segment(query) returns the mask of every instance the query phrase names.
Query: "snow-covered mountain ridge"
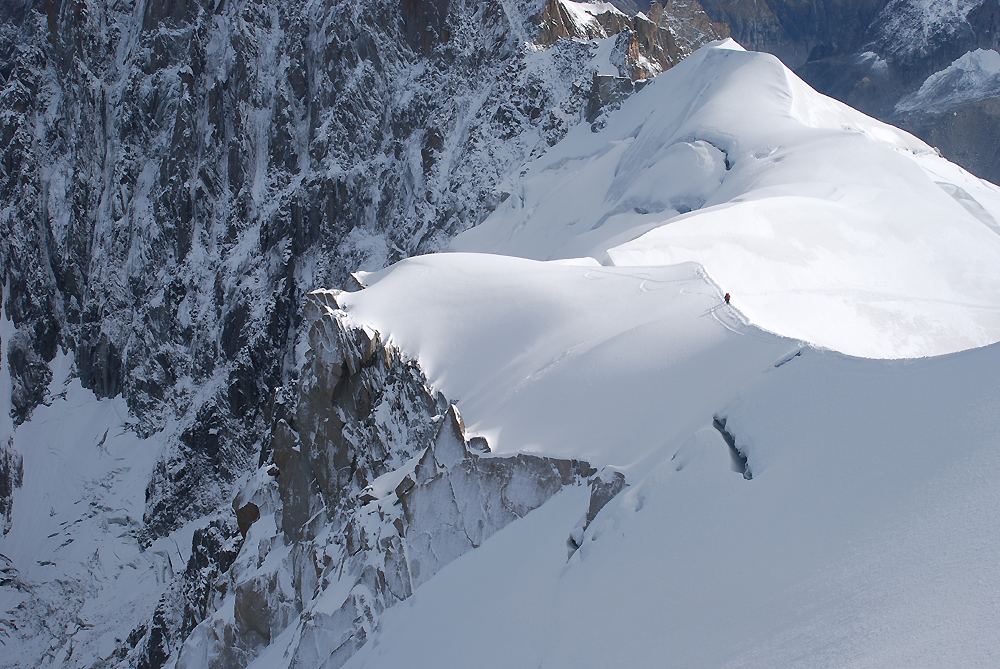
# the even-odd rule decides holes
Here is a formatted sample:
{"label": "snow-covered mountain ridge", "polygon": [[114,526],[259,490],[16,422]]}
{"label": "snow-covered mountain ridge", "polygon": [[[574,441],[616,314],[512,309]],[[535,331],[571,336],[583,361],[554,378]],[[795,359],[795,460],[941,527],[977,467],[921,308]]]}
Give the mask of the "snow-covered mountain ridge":
{"label": "snow-covered mountain ridge", "polygon": [[[377,641],[362,647],[346,666],[389,667],[410,658],[488,666],[605,666],[615,664],[701,666],[989,666],[996,661],[998,581],[992,557],[1000,546],[997,468],[1000,351],[996,331],[983,328],[984,348],[960,338],[962,318],[985,325],[998,309],[995,275],[997,189],[950,164],[916,139],[812,92],[773,58],[721,44],[706,47],[623,103],[600,130],[576,128],[512,184],[511,196],[483,225],[457,238],[453,247],[505,253],[445,253],[413,258],[358,280],[367,288],[336,298],[349,322],[378,332],[424,370],[430,385],[458,401],[470,433],[485,437],[495,453],[586,458],[608,481],[616,471],[629,486],[589,520],[586,496],[570,488],[440,572],[408,601],[380,616]],[[741,311],[740,287],[753,287],[746,310],[776,331],[814,328],[831,348],[877,345],[883,357],[904,357],[901,330],[927,317],[919,293],[895,295],[897,314],[879,313],[896,273],[920,289],[965,286],[966,295],[938,306],[940,328],[923,333],[922,345],[938,351],[972,349],[913,361],[854,358],[760,330]],[[805,274],[815,282],[815,299],[833,296],[846,310],[824,314],[781,299]],[[778,234],[761,227],[781,220],[788,199],[795,217]],[[704,196],[703,206],[681,216],[674,203]],[[866,269],[873,274],[866,292],[849,284]],[[874,263],[867,256],[873,248],[896,262]],[[624,220],[610,235],[592,224]],[[841,218],[821,216],[833,202]],[[712,273],[729,274],[719,287]],[[809,267],[829,262],[828,273]]]}
{"label": "snow-covered mountain ridge", "polygon": [[[1000,155],[993,141],[1000,127],[1000,106],[995,90],[972,77],[956,76],[978,50],[1000,52],[1000,4],[995,0],[966,0],[940,2],[932,0],[839,0],[835,2],[772,0],[705,0],[705,9],[712,20],[726,23],[731,28],[732,36],[747,48],[775,54],[814,88],[873,116],[903,128],[939,148],[945,156],[979,176],[1000,183]],[[910,107],[906,100],[951,69],[949,95],[930,107]]]}
{"label": "snow-covered mountain ridge", "polygon": [[[179,667],[226,666],[233,648],[252,648],[253,666],[391,666],[417,656],[431,663],[495,666],[605,666],[622,660],[653,667],[669,657],[682,666],[990,664],[998,639],[994,601],[1000,590],[991,559],[1000,544],[996,446],[999,355],[996,332],[986,330],[987,347],[915,360],[857,359],[757,327],[740,311],[743,286],[752,315],[779,329],[829,330],[825,344],[844,349],[873,339],[883,357],[903,357],[905,327],[920,317],[918,295],[897,296],[899,313],[884,316],[871,306],[891,277],[875,265],[868,292],[847,287],[881,241],[905,285],[935,286],[955,271],[966,301],[947,305],[973,322],[996,309],[995,292],[973,293],[995,275],[962,272],[975,253],[996,254],[996,231],[983,216],[997,214],[997,189],[945,161],[920,141],[811,91],[774,58],[723,41],[704,48],[626,100],[599,125],[581,124],[513,181],[504,206],[452,244],[481,250],[412,257],[376,273],[358,273],[359,292],[316,292],[297,411],[277,427],[274,471],[264,468],[234,504],[260,498],[261,519],[252,525],[228,582],[231,595],[193,633],[179,655]],[[428,446],[383,438],[392,448],[352,451],[329,427],[356,421],[351,381],[359,376],[412,379],[414,391],[383,394],[373,416],[402,411],[438,427]],[[829,272],[811,271],[817,295],[834,296],[846,310],[821,316],[770,296],[798,280],[794,260],[832,263]],[[728,245],[751,255],[732,269],[733,301],[727,305],[713,276],[726,263],[680,261],[679,254]],[[941,351],[970,348],[955,329],[926,332],[921,344]],[[800,228],[760,234],[790,199]],[[700,239],[672,231],[703,222]],[[931,239],[937,255],[919,256],[923,239]],[[832,202],[842,218],[821,218]],[[790,237],[800,254],[782,249]]]}
{"label": "snow-covered mountain ridge", "polygon": [[[996,549],[993,484],[969,473],[992,468],[994,346],[922,361],[855,360],[808,344],[884,358],[955,351],[995,341],[995,189],[943,160],[919,141],[814,94],[773,59],[717,44],[649,83],[632,83],[667,36],[707,21],[646,16],[611,38],[568,35],[545,50],[531,43],[542,3],[412,5],[407,3],[165,4],[152,2],[76,11],[57,5],[4,26],[3,46],[21,49],[6,70],[5,170],[5,218],[2,392],[21,422],[38,400],[37,418],[6,428],[1,466],[24,475],[14,494],[0,575],[6,662],[90,666],[327,666],[398,663],[414,650],[443,664],[611,664],[625,656],[650,665],[669,652],[687,664],[866,664],[879,657],[985,663],[994,644],[988,601],[996,589],[983,559]],[[465,251],[384,264],[443,244],[493,211],[488,221],[453,243]],[[670,632],[600,616],[612,607],[670,621]],[[365,291],[304,294],[360,268]],[[901,554],[887,533],[909,554],[925,545],[926,562],[890,572]],[[856,597],[857,574],[868,574],[876,597]],[[464,641],[427,623],[436,618],[466,632]],[[953,653],[958,629],[973,630],[960,655]],[[906,645],[903,629],[925,631],[922,642]],[[496,647],[502,629],[525,642]]]}
{"label": "snow-covered mountain ridge", "polygon": [[[18,0],[0,5],[0,253],[3,278],[3,398],[14,420],[0,424],[0,510],[6,532],[0,550],[12,560],[2,565],[4,664],[157,665],[174,660],[184,638],[216,605],[214,583],[230,566],[242,539],[230,502],[256,467],[272,458],[272,429],[294,409],[305,292],[342,283],[355,268],[373,270],[417,252],[435,250],[492,211],[501,196],[494,185],[555,142],[585,114],[596,120],[635,90],[630,76],[640,59],[655,56],[629,32],[592,42],[577,38],[537,43],[543,1],[410,3],[353,1],[44,3]],[[712,22],[684,3],[685,32],[671,63],[721,33],[690,30]],[[365,452],[402,429],[391,421],[357,428]],[[51,498],[46,474],[52,468],[80,499],[57,495],[45,510],[34,502]],[[665,29],[650,23],[647,35],[664,44]],[[106,425],[79,422],[86,413],[99,417]],[[25,522],[44,510],[46,522]],[[135,582],[116,576],[138,570]]]}
{"label": "snow-covered mountain ridge", "polygon": [[641,90],[596,133],[580,126],[530,166],[510,189],[511,195],[484,223],[454,239],[451,249],[503,253],[542,260],[586,256],[617,266],[664,265],[691,261],[701,264],[750,321],[768,330],[855,355],[884,358],[935,355],[1000,341],[1000,313],[995,302],[1000,288],[1000,190],[943,159],[922,141],[814,92],[775,58],[744,52],[731,42],[703,49]]}

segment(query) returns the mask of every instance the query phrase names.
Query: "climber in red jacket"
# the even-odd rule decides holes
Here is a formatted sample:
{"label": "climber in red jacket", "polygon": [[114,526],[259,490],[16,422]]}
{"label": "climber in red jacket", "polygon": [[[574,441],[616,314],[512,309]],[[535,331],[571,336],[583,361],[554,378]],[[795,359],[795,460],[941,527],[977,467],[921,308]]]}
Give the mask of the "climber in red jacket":
{"label": "climber in red jacket", "polygon": [[730,302],[731,297],[729,293],[726,293],[724,297],[725,303],[728,305]]}

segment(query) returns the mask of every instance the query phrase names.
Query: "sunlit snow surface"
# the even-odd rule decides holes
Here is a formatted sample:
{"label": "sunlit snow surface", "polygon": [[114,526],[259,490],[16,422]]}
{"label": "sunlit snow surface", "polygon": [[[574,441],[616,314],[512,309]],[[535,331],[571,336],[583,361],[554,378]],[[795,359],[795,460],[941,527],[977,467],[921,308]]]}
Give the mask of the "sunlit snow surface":
{"label": "sunlit snow surface", "polygon": [[567,563],[564,538],[586,505],[586,491],[564,493],[440,572],[406,603],[385,612],[376,644],[365,647],[349,667],[391,667],[417,656],[428,666],[661,667],[990,667],[1000,662],[1000,571],[995,566],[1000,543],[1000,501],[997,394],[1000,351],[994,346],[931,362],[907,363],[848,359],[836,353],[810,350],[787,364],[760,375],[726,410],[733,433],[747,441],[754,478],[748,482],[732,471],[725,444],[708,423],[685,439],[665,442],[654,465],[628,472],[633,483],[590,527],[582,547]]}
{"label": "sunlit snow surface", "polygon": [[[495,451],[578,457],[625,472],[630,487],[601,512],[568,562],[566,539],[588,505],[586,489],[569,489],[442,570],[409,599],[381,616],[378,633],[348,664],[353,667],[426,666],[804,666],[996,666],[1000,657],[1000,345],[988,345],[1000,338],[1000,191],[941,159],[920,141],[812,92],[770,56],[741,52],[730,43],[702,50],[631,97],[598,133],[583,124],[530,168],[492,219],[454,241],[455,253],[414,258],[360,279],[369,287],[343,298],[352,320],[373,326],[421,364],[433,386],[458,402],[471,433],[485,435]],[[723,416],[753,475],[746,481],[712,422]],[[943,354],[915,360],[884,359]]]}
{"label": "sunlit snow surface", "polygon": [[776,337],[745,326],[736,312],[721,306],[718,292],[695,263],[656,268],[601,267],[594,262],[576,265],[482,254],[442,254],[408,259],[383,272],[366,277],[372,287],[346,297],[351,317],[391,336],[392,342],[419,361],[432,386],[458,403],[469,430],[487,437],[494,451],[505,453],[525,451],[560,457],[583,458],[598,466],[634,464],[669,439],[696,430],[745,380],[800,349],[798,342]]}
{"label": "sunlit snow surface", "polygon": [[772,56],[745,52],[729,41],[702,49],[647,85],[607,119],[607,126],[597,133],[584,123],[528,168],[499,209],[482,225],[459,236],[451,245],[455,250],[500,253],[543,260],[587,256],[618,266],[665,265],[688,261],[700,263],[751,322],[767,330],[858,356],[892,358],[937,355],[1000,341],[1000,190],[939,157],[921,141],[811,90]]}

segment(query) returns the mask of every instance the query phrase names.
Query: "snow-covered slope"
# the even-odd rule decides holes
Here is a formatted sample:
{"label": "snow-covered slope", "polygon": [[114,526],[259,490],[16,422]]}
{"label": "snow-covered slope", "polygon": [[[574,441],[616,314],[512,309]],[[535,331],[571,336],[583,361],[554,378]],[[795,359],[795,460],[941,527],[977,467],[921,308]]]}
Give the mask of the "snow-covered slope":
{"label": "snow-covered slope", "polygon": [[632,268],[602,267],[596,263],[566,264],[478,254],[443,254],[413,258],[365,279],[371,287],[342,297],[351,318],[390,336],[390,341],[419,362],[431,385],[458,403],[470,433],[486,436],[494,453],[532,452],[550,456],[582,458],[597,466],[630,466],[675,437],[704,422],[748,378],[800,349],[798,342],[764,334],[743,324],[736,311],[720,305],[721,295],[695,263],[666,267]]}
{"label": "snow-covered slope", "polygon": [[[994,0],[838,0],[834,2],[803,2],[795,0],[703,0],[705,10],[712,20],[728,23],[732,37],[748,49],[775,54],[811,86],[870,115],[910,131],[976,175],[1000,184],[1000,155],[993,146],[1000,116],[1000,104],[995,87],[986,86],[979,64],[973,63],[979,50],[1000,51],[1000,5]],[[939,82],[941,73],[947,73],[948,90],[928,107],[909,107],[917,90]],[[961,69],[973,76],[960,76]]]}
{"label": "snow-covered slope", "polygon": [[[355,326],[369,327],[419,364],[430,385],[458,403],[470,433],[486,436],[496,457],[526,452],[548,457],[585,458],[608,479],[619,471],[630,485],[587,524],[587,493],[572,486],[450,564],[378,619],[377,636],[347,662],[350,667],[393,667],[417,657],[429,664],[475,666],[991,666],[997,662],[1000,528],[998,344],[915,360],[864,359],[809,345],[798,338],[887,359],[967,348],[996,340],[998,239],[991,218],[998,192],[946,162],[913,138],[814,94],[772,58],[722,45],[707,47],[632,97],[599,128],[579,127],[513,184],[505,208],[453,246],[504,253],[455,253],[412,258],[378,273],[358,275],[366,289],[336,299]],[[802,289],[827,312],[804,308],[791,291]]]}
{"label": "snow-covered slope", "polygon": [[[258,472],[235,480],[237,519],[197,520],[155,540],[137,520],[161,480],[199,502],[183,477],[198,460],[163,459],[167,438],[194,443],[224,466],[234,463],[215,413],[140,440],[120,398],[99,400],[71,377],[68,353],[55,355],[45,401],[14,433],[14,447],[24,451],[24,485],[14,493],[13,527],[0,544],[4,636],[12,649],[0,664],[126,665],[187,667],[394,666],[403,663],[485,666],[989,665],[996,659],[1000,485],[996,480],[1000,357],[997,345],[914,361],[853,358],[812,344],[886,358],[964,349],[997,340],[997,190],[941,159],[918,140],[815,94],[771,57],[744,52],[730,42],[707,48],[570,134],[512,182],[492,219],[454,244],[467,252],[417,257],[357,278],[368,287],[360,292],[319,291],[308,297],[303,336],[285,361],[298,383],[274,393],[267,419],[274,427]],[[451,140],[426,132],[426,152],[410,151],[433,167],[450,158]],[[231,341],[273,309],[252,299],[255,314],[227,322]],[[27,330],[0,317],[0,337],[6,342]],[[584,61],[607,52],[564,40]],[[316,277],[306,260],[288,270]],[[540,53],[527,48],[524,62],[538,64]],[[1,401],[13,385],[0,375]]]}
{"label": "snow-covered slope", "polygon": [[814,92],[772,56],[745,52],[730,40],[701,50],[642,89],[597,132],[583,125],[530,166],[503,204],[484,224],[457,237],[450,248],[544,259],[589,256],[609,265],[644,266],[693,261],[701,264],[747,317],[762,328],[855,355],[890,358],[940,354],[1000,341],[1000,223],[1000,190],[937,156],[924,142]]}
{"label": "snow-covered slope", "polygon": [[[997,480],[1000,349],[992,347],[914,363],[860,360],[810,349],[785,365],[760,372],[730,404],[718,406],[754,472],[750,481],[733,472],[726,445],[706,413],[684,438],[665,438],[643,466],[627,470],[631,487],[609,504],[587,531],[581,548],[567,563],[564,540],[586,506],[585,492],[571,489],[444,569],[405,605],[388,610],[382,619],[378,644],[365,647],[348,667],[391,667],[416,656],[431,665],[576,667],[580,666],[781,667],[996,666],[1000,638],[997,602],[1000,584],[994,560],[1000,545],[1000,484]],[[714,379],[666,377],[662,382],[700,388]],[[638,412],[628,418],[652,425],[656,417]]]}
{"label": "snow-covered slope", "polygon": [[38,407],[31,420],[21,425],[10,439],[23,456],[23,483],[13,493],[11,528],[0,537],[0,568],[5,570],[0,591],[0,666],[29,666],[50,663],[54,666],[101,666],[121,649],[133,621],[150,620],[159,597],[166,591],[175,574],[181,574],[190,555],[193,531],[208,521],[190,524],[172,536],[144,545],[136,539],[142,534],[146,487],[162,445],[160,438],[144,440],[135,436],[124,399],[98,399],[77,380],[69,378],[73,357],[61,353],[54,361],[49,405]]}

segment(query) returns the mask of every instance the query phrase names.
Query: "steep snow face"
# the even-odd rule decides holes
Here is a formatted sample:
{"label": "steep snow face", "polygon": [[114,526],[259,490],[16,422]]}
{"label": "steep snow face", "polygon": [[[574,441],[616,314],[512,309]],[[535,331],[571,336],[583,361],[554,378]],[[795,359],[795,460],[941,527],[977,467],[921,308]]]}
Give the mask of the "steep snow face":
{"label": "steep snow face", "polygon": [[123,398],[98,399],[76,379],[68,379],[73,360],[61,353],[54,361],[49,405],[38,407],[31,420],[21,425],[11,437],[13,447],[23,455],[24,473],[22,485],[13,491],[11,526],[0,538],[4,587],[0,587],[0,638],[3,642],[0,667],[36,666],[50,661],[56,666],[93,666],[125,654],[124,641],[137,621],[149,621],[159,597],[188,562],[194,525],[141,547],[146,485],[164,443],[160,438],[145,440],[135,436]]}
{"label": "steep snow face", "polygon": [[[21,481],[23,469],[22,457],[12,448],[14,425],[9,411],[3,411],[0,417],[0,533],[8,532],[10,525],[11,497],[13,490]],[[11,407],[11,394],[12,388],[9,364],[9,343],[16,330],[2,305],[0,305],[0,407]],[[6,299],[6,285],[2,296]]]}
{"label": "steep snow face", "polygon": [[935,155],[923,142],[813,91],[772,56],[744,52],[729,41],[704,48],[645,87],[608,118],[604,129],[581,126],[529,167],[524,177],[509,187],[510,195],[484,224],[455,238],[450,248],[549,259],[585,256],[617,266],[666,265],[690,261],[700,263],[753,323],[775,332],[855,355],[890,358],[941,354],[1000,341],[1000,315],[995,298],[1000,292],[1000,190]]}

